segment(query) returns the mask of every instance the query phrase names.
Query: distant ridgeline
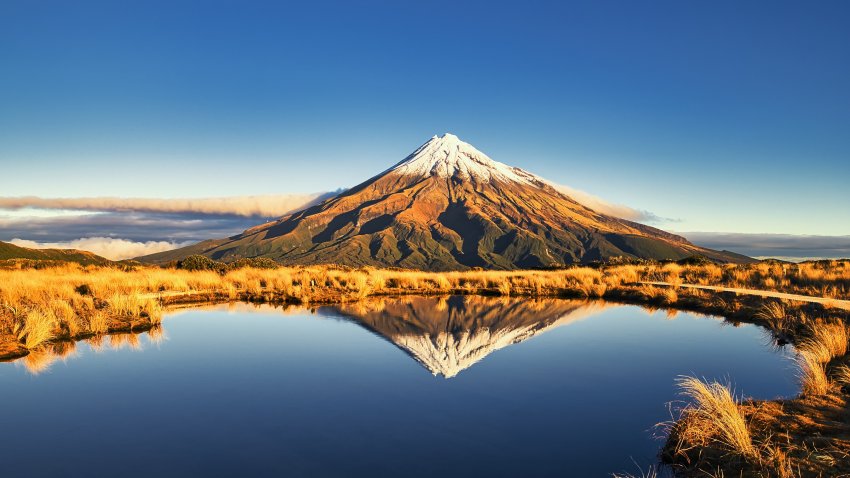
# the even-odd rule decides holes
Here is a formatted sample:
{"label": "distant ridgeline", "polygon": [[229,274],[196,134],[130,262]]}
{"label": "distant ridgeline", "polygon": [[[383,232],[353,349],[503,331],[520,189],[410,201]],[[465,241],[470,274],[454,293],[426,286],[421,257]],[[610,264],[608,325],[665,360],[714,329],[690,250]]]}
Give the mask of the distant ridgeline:
{"label": "distant ridgeline", "polygon": [[697,255],[718,263],[746,263],[754,259],[735,253],[702,248],[675,234],[592,210],[565,194],[551,182],[518,168],[495,161],[455,136],[447,133],[441,137],[436,136],[393,167],[363,183],[318,204],[228,238],[208,240],[191,246],[137,258],[143,262],[166,265],[197,254],[226,263],[248,258],[265,258],[289,265],[334,264],[349,266],[395,267],[424,270],[511,269],[553,268],[618,260],[681,260]]}
{"label": "distant ridgeline", "polygon": [[26,264],[27,261],[37,261],[41,266],[48,262],[58,263],[69,262],[77,263],[83,265],[102,265],[111,264],[114,262],[90,252],[71,249],[36,249],[26,248],[3,242],[0,242],[0,260],[9,265],[13,263],[21,263]]}

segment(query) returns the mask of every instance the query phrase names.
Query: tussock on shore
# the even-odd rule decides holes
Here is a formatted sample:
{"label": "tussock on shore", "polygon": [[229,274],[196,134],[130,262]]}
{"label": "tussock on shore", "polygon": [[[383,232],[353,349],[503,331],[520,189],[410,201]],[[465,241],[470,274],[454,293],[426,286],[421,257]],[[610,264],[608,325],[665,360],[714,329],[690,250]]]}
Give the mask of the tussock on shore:
{"label": "tussock on shore", "polygon": [[[734,393],[730,384],[704,382],[692,377],[685,377],[679,382],[687,404],[679,409],[676,421],[667,425],[669,433],[662,456],[681,476],[723,476],[733,473],[737,476],[780,477],[823,476],[850,476],[850,409],[847,402],[850,380],[849,356],[850,333],[845,319],[811,320],[803,312],[788,312],[783,309],[783,329],[786,338],[789,330],[797,348],[797,362],[801,396],[790,400],[762,401],[741,401]],[[775,325],[773,313],[767,316],[767,326]],[[799,325],[796,329],[788,329],[788,322]]]}

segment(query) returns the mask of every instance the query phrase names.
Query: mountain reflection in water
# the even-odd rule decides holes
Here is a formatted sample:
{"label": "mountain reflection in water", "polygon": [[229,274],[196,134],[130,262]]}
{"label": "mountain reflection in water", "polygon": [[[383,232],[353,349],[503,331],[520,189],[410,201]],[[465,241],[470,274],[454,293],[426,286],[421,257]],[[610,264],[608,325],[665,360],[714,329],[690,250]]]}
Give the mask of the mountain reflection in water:
{"label": "mountain reflection in water", "polygon": [[515,299],[473,296],[451,296],[447,297],[412,297],[372,299],[356,303],[329,306],[318,309],[319,314],[346,317],[373,331],[398,346],[435,375],[451,378],[480,361],[493,352],[510,345],[518,343],[556,327],[574,322],[599,312],[611,306],[601,301],[575,301],[555,299]]}
{"label": "mountain reflection in water", "polygon": [[[322,316],[339,317],[352,321],[391,342],[405,352],[433,374],[451,378],[498,350],[523,341],[559,326],[569,324],[616,306],[605,302],[556,299],[526,299],[473,296],[453,296],[437,297],[404,296],[373,298],[354,303],[327,305],[311,308],[296,306],[278,306],[282,315],[313,313]],[[82,340],[95,352],[125,348],[141,350],[140,336],[145,335],[150,343],[160,343],[165,337],[166,326],[160,325],[145,331],[120,333],[92,337]],[[58,342],[34,351],[15,361],[35,375],[45,372],[58,360],[68,360],[76,356],[77,346],[75,342]],[[269,306],[253,304],[232,303],[227,305],[228,310],[236,311]],[[221,308],[221,304],[192,307],[192,309]]]}
{"label": "mountain reflection in water", "polygon": [[[110,470],[123,469],[126,476],[493,476],[604,476],[654,464],[660,443],[653,439],[652,426],[670,417],[666,403],[677,399],[674,378],[684,374],[733,381],[741,392],[759,399],[797,394],[789,353],[769,347],[756,326],[726,327],[727,322],[691,313],[662,312],[611,303],[566,300],[462,296],[435,297],[381,297],[348,304],[276,307],[243,303],[209,304],[170,311],[159,328],[53,344],[10,364],[0,364],[0,382],[8,393],[6,407],[16,413],[0,414],[0,428],[15,431],[0,441],[7,476],[66,476],[75,474],[78,458],[97,448],[100,467],[91,476],[110,476]],[[140,460],[126,470],[126,450],[141,456],[164,456],[158,460]]]}

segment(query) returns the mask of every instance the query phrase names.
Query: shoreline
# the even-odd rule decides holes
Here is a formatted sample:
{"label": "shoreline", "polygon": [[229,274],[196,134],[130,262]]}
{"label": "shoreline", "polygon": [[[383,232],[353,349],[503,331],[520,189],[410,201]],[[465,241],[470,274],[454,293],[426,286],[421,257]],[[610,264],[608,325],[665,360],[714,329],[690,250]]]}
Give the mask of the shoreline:
{"label": "shoreline", "polygon": [[[811,340],[812,334],[837,324],[847,325],[850,311],[832,307],[834,299],[803,303],[756,295],[740,295],[740,291],[708,290],[658,278],[670,279],[670,270],[659,268],[651,275],[620,266],[606,270],[576,269],[553,272],[473,272],[448,275],[399,271],[360,271],[325,269],[301,269],[241,270],[223,277],[205,272],[189,273],[177,270],[146,269],[141,271],[118,273],[118,279],[143,278],[155,292],[129,288],[133,299],[112,293],[115,285],[104,286],[96,281],[98,269],[83,272],[78,279],[88,281],[71,288],[66,303],[79,307],[76,327],[66,323],[41,343],[27,347],[26,341],[11,333],[0,334],[0,362],[20,359],[47,346],[66,347],[77,341],[130,332],[145,332],[159,326],[163,310],[230,302],[305,305],[316,304],[353,303],[369,297],[466,295],[566,299],[596,299],[651,308],[687,311],[720,317],[731,323],[751,323],[768,330],[777,343],[798,346]],[[660,460],[678,476],[708,476],[719,471],[745,476],[834,476],[850,472],[850,426],[848,396],[850,389],[829,381],[827,389],[815,395],[805,392],[794,398],[761,401],[743,400],[736,407],[746,418],[753,438],[760,446],[757,456],[743,456],[716,440],[684,446],[675,439],[688,423],[685,409],[668,427],[668,438],[661,451]],[[822,368],[829,373],[850,362],[850,353],[828,357]],[[186,290],[171,290],[156,282],[175,281],[182,284],[198,280]],[[794,475],[776,470],[798,470]],[[206,290],[199,290],[204,283],[212,286]],[[11,307],[5,303],[8,317]]]}

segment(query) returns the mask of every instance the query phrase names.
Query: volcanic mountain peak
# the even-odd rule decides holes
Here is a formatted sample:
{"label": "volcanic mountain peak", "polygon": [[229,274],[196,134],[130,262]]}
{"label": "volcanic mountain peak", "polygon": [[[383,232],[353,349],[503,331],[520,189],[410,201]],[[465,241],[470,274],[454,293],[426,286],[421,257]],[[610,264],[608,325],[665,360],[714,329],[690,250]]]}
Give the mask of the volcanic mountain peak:
{"label": "volcanic mountain peak", "polygon": [[420,177],[438,176],[443,177],[458,177],[464,179],[474,179],[481,182],[487,182],[495,180],[528,184],[538,184],[544,181],[540,178],[523,170],[493,160],[470,144],[463,141],[453,134],[446,133],[442,136],[434,136],[409,156],[389,170],[389,172]]}
{"label": "volcanic mountain peak", "polygon": [[166,262],[200,254],[226,262],[252,257],[267,257],[286,264],[303,265],[329,263],[351,266],[397,267],[438,271],[461,270],[478,267],[494,269],[553,268],[617,258],[676,260],[699,254],[720,262],[747,262],[749,258],[697,247],[681,237],[647,226],[599,212],[585,206],[538,176],[493,160],[456,136],[448,134],[432,138],[395,166],[340,194],[315,205],[245,231],[241,234],[140,258],[152,262]]}

